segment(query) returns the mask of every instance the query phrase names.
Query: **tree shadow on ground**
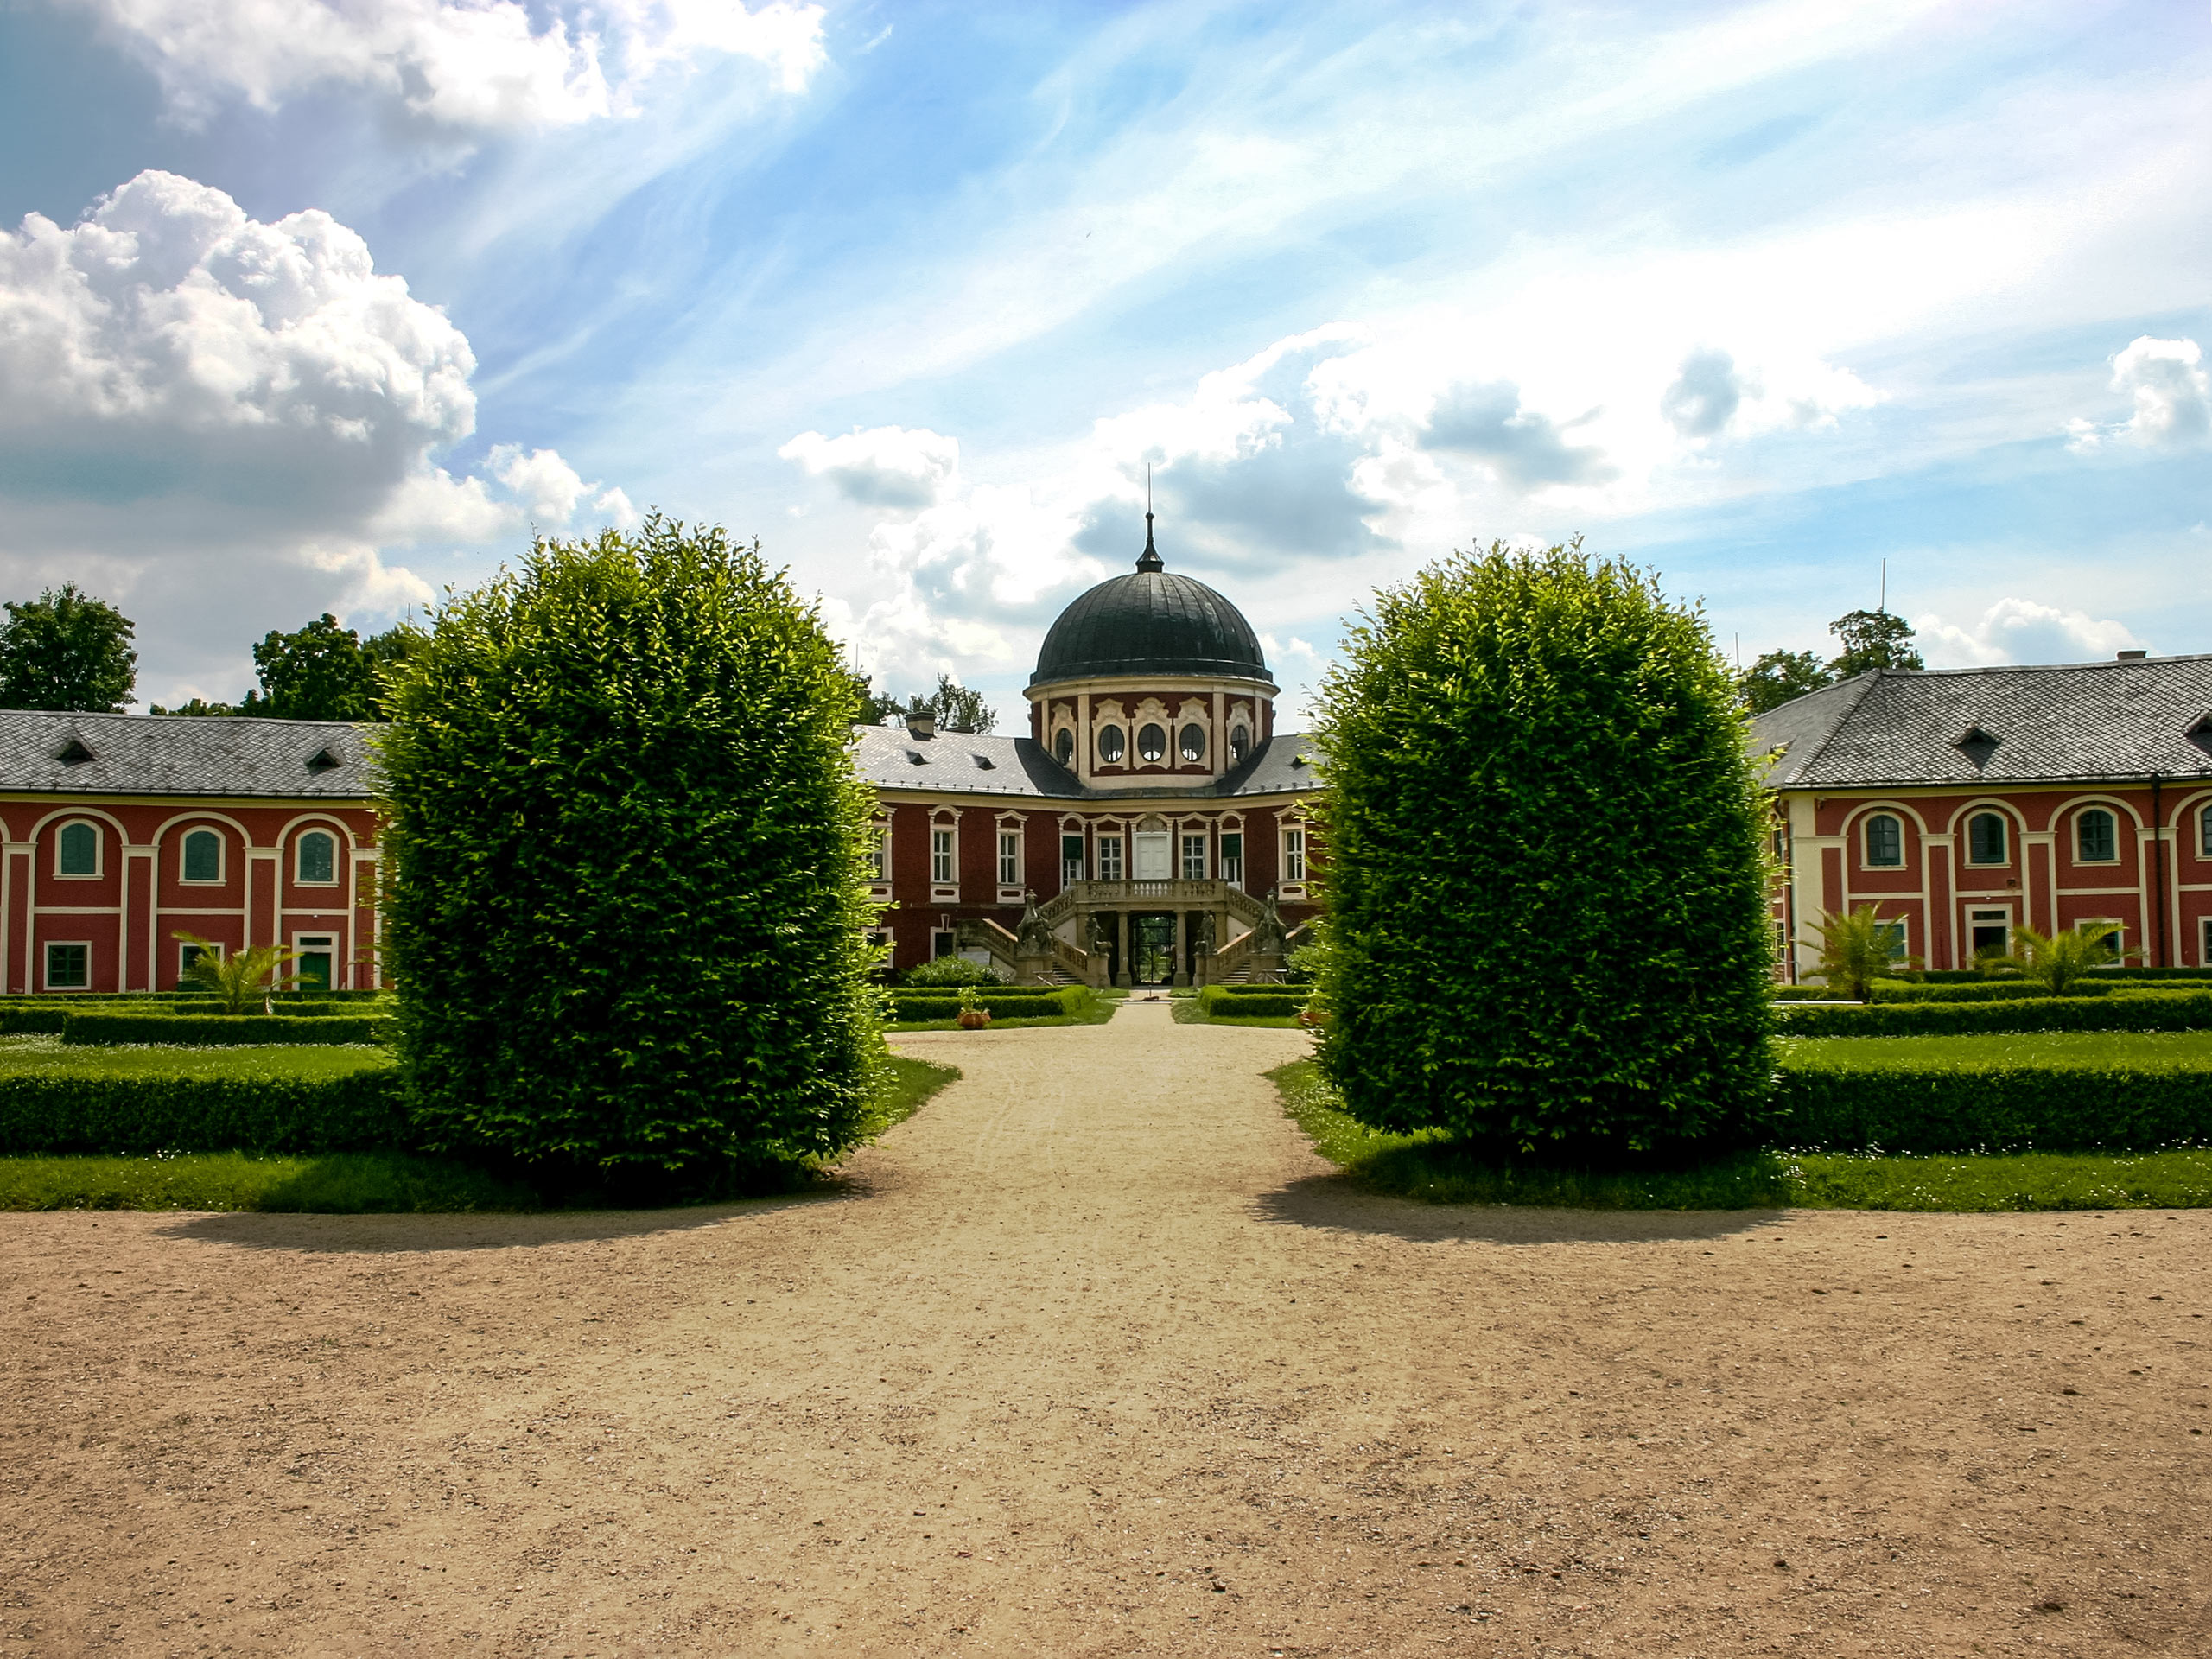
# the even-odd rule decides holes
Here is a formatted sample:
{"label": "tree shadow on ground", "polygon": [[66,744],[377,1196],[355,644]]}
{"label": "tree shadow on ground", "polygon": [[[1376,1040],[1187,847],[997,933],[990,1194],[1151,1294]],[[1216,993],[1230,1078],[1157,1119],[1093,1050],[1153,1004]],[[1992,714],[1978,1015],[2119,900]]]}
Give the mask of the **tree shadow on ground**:
{"label": "tree shadow on ground", "polygon": [[1765,1230],[1781,1224],[1788,1212],[1779,1209],[1688,1211],[1572,1209],[1514,1205],[1429,1204],[1367,1192],[1340,1173],[1306,1177],[1260,1196],[1255,1204],[1261,1219],[1272,1224],[1363,1234],[1382,1234],[1421,1243],[1470,1240],[1520,1245],[1580,1243],[1617,1243],[1706,1240]]}
{"label": "tree shadow on ground", "polygon": [[524,1249],[702,1230],[741,1219],[854,1197],[855,1189],[833,1180],[804,1192],[665,1209],[455,1213],[360,1214],[238,1211],[193,1216],[160,1230],[167,1236],[245,1248],[314,1254],[422,1252]]}

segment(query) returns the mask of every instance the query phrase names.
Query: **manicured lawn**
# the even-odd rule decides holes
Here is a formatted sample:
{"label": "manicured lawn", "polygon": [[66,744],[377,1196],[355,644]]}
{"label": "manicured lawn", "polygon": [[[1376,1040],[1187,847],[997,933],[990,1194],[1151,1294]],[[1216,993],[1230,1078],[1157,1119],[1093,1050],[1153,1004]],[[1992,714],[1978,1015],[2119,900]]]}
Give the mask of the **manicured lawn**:
{"label": "manicured lawn", "polygon": [[64,1046],[57,1037],[41,1035],[0,1036],[0,1077],[26,1076],[76,1076],[215,1078],[251,1078],[277,1076],[321,1082],[392,1065],[390,1051],[374,1046],[257,1046],[247,1047],[197,1047],[162,1046]]}
{"label": "manicured lawn", "polygon": [[[454,1160],[392,1152],[363,1152],[304,1156],[260,1156],[235,1153],[161,1154],[139,1156],[42,1156],[0,1158],[0,1211],[82,1209],[348,1213],[419,1213],[604,1207],[589,1194],[567,1195],[557,1201],[530,1183]],[[931,1096],[961,1076],[957,1068],[894,1055],[889,1081],[869,1132],[871,1138],[911,1116]],[[207,1061],[266,1061],[273,1055],[309,1066],[357,1054],[389,1065],[384,1051],[324,1048],[227,1051],[58,1050],[62,1057],[177,1056],[195,1065]],[[819,1177],[822,1171],[810,1166],[762,1179],[762,1190],[791,1190]],[[16,1065],[22,1039],[4,1039],[0,1071]],[[267,1076],[245,1068],[190,1075]]]}
{"label": "manicured lawn", "polygon": [[2212,1071],[2212,1032],[2149,1033],[2063,1032],[2056,1033],[1864,1038],[1859,1037],[1783,1039],[1778,1046],[1785,1064],[1853,1070],[1917,1069],[1933,1065],[1970,1070],[2028,1067],[2056,1067],[2103,1070],[2117,1066],[2164,1071]]}
{"label": "manicured lawn", "polygon": [[[1316,1150],[1369,1190],[1434,1203],[1660,1210],[1800,1207],[1970,1212],[2212,1206],[2212,1148],[2188,1147],[2140,1154],[2037,1154],[1908,1157],[1761,1151],[1686,1169],[1630,1173],[1485,1159],[1435,1133],[1394,1135],[1369,1129],[1342,1112],[1313,1062],[1300,1060],[1271,1071],[1288,1114],[1313,1139]],[[1956,1044],[2195,1042],[2199,1034],[2152,1035],[2063,1033],[2040,1036],[1821,1040],[1854,1050]],[[2114,1057],[2090,1047],[2082,1065],[2108,1065]],[[1911,1064],[1929,1064],[1924,1052]]]}

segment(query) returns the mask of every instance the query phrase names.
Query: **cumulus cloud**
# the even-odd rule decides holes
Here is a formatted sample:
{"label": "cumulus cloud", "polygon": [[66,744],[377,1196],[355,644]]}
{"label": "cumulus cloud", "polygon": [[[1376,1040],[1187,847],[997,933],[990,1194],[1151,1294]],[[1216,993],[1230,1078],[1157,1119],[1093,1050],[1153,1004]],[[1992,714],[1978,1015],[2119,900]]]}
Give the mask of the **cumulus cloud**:
{"label": "cumulus cloud", "polygon": [[1485,383],[1463,383],[1448,388],[1436,399],[1421,441],[1424,448],[1466,454],[1490,467],[1501,479],[1521,488],[1604,483],[1618,473],[1597,448],[1571,445],[1566,433],[1580,421],[1560,425],[1543,414],[1522,409],[1519,388],[1507,380]]}
{"label": "cumulus cloud", "polygon": [[1661,414],[1678,435],[1694,443],[1726,435],[1745,436],[1777,429],[1833,427],[1841,414],[1879,402],[1879,395],[1849,372],[1816,360],[1775,363],[1756,367],[1740,364],[1732,352],[1702,346],[1688,351],[1660,399]]}
{"label": "cumulus cloud", "polygon": [[845,499],[862,505],[906,509],[924,509],[943,499],[954,488],[958,467],[958,441],[925,429],[906,429],[893,425],[860,430],[831,439],[811,430],[798,435],[777,450],[779,457],[799,464],[810,476],[827,478]]}
{"label": "cumulus cloud", "polygon": [[2120,650],[2142,647],[2144,644],[2124,624],[2019,598],[2007,596],[1993,603],[1971,626],[1961,626],[1932,613],[1915,620],[1918,644],[1931,666],[1974,666],[2002,664],[2079,662],[2110,658]]}
{"label": "cumulus cloud", "polygon": [[801,91],[823,60],[821,7],[773,1],[751,9],[733,0],[561,0],[528,7],[516,0],[72,0],[152,67],[176,110],[201,117],[227,95],[270,110],[315,86],[353,87],[442,127],[477,130],[559,126],[636,111],[648,82],[664,68],[717,55],[756,60],[785,91]]}
{"label": "cumulus cloud", "polygon": [[69,228],[35,213],[0,238],[0,574],[17,592],[72,575],[137,607],[151,696],[168,696],[181,674],[186,692],[235,696],[238,685],[202,685],[188,677],[194,652],[236,663],[252,632],[327,608],[385,613],[430,598],[430,584],[385,556],[394,546],[478,543],[517,532],[531,518],[550,529],[570,525],[585,500],[619,522],[633,513],[620,489],[586,482],[555,450],[496,447],[483,475],[454,475],[435,457],[474,430],[474,354],[461,333],[394,275],[378,273],[362,238],[320,211],[258,223],[221,192],[172,174],[149,171],[129,181]]}
{"label": "cumulus cloud", "polygon": [[2193,339],[2164,340],[2142,335],[2113,359],[2112,388],[2130,397],[2133,411],[2127,420],[2107,426],[2079,418],[2069,423],[2070,447],[2082,453],[2094,450],[2111,440],[2157,450],[2176,451],[2202,447],[2212,435],[2212,385],[2202,365],[2201,347]]}
{"label": "cumulus cloud", "polygon": [[1683,360],[1679,373],[1662,396],[1662,412],[1678,434],[1689,438],[1709,438],[1725,429],[1744,401],[1733,355],[1725,351],[1707,348],[1692,351]]}

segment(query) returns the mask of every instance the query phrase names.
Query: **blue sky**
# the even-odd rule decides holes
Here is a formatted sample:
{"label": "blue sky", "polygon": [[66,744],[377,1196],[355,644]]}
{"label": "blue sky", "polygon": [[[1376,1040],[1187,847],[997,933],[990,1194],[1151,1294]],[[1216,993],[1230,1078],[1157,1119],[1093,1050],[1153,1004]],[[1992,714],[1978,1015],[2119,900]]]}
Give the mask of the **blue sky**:
{"label": "blue sky", "polygon": [[2208,128],[2212,22],[2203,4],[1324,5],[742,5],[672,0],[12,0],[0,22],[0,585],[20,595],[72,575],[137,619],[147,699],[238,696],[254,638],[329,609],[365,631],[481,576],[543,531],[579,534],[655,507],[761,538],[870,668],[903,690],[949,670],[1013,715],[1041,632],[1068,599],[1135,556],[1150,463],[1165,555],[1243,606],[1297,699],[1364,594],[1458,546],[1581,535],[1705,602],[1723,650],[1824,647],[1827,620],[1887,591],[1936,665],[2212,649]]}

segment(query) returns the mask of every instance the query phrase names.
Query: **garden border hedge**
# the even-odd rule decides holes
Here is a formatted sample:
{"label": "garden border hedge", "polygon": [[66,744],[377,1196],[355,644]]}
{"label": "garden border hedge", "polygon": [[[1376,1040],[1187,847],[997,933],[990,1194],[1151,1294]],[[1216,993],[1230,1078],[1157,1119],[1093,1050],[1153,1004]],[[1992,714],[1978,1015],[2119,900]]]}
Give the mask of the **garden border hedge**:
{"label": "garden border hedge", "polygon": [[[1035,988],[1041,995],[1026,991],[1010,995],[998,991],[977,991],[976,1004],[992,1014],[995,1018],[1047,1017],[1077,1014],[1086,1007],[1090,994],[1087,986],[1068,986],[1054,988]],[[958,995],[929,996],[894,995],[893,1018],[902,1022],[953,1019],[962,1008]]]}
{"label": "garden border hedge", "polygon": [[1895,1067],[1860,1070],[1794,1063],[1786,1058],[1776,1077],[1770,1135],[1774,1142],[1794,1149],[1918,1154],[2020,1150],[2144,1151],[2212,1140],[2212,1070],[2153,1070],[2118,1066]]}
{"label": "garden border hedge", "polygon": [[1854,1038],[2077,1031],[2173,1032],[2212,1029],[2212,991],[2153,991],[2113,996],[2016,998],[1979,1001],[1915,1001],[1838,1006],[1813,1002],[1777,1002],[1783,1014],[1777,1031],[1785,1036]]}
{"label": "garden border hedge", "polygon": [[62,1043],[72,1046],[108,1046],[138,1044],[200,1046],[316,1046],[380,1043],[391,1023],[388,1017],[320,1017],[209,1014],[186,1016],[71,1010],[60,1027]]}
{"label": "garden border hedge", "polygon": [[24,1076],[0,1077],[0,1154],[143,1154],[162,1151],[228,1151],[297,1153],[406,1149],[415,1146],[394,1068],[376,1068],[336,1078]]}

